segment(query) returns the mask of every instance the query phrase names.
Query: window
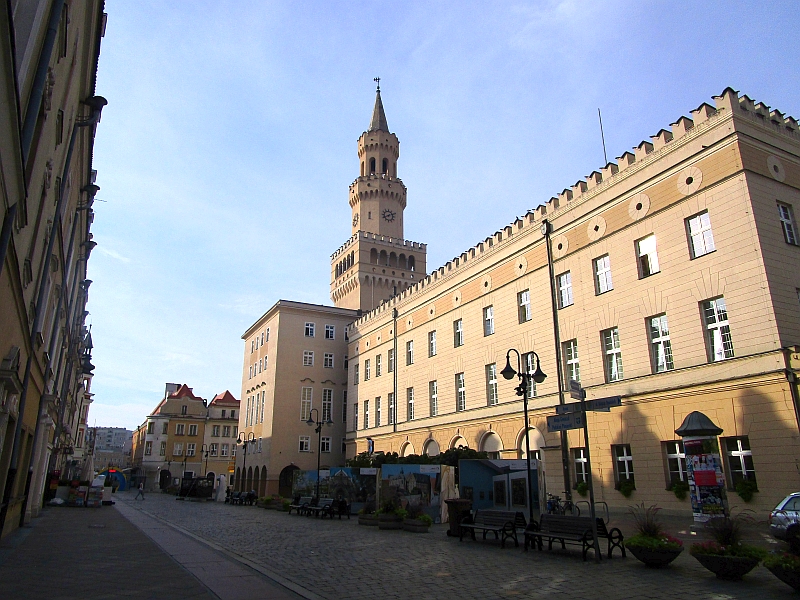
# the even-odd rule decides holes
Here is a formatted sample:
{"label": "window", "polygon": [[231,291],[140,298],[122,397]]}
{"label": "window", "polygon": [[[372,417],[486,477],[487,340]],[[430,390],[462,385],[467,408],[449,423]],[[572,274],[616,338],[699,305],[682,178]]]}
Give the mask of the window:
{"label": "window", "polygon": [[638,260],[639,274],[639,278],[645,278],[660,271],[656,248],[656,235],[650,235],[636,242],[636,249]]}
{"label": "window", "polygon": [[456,411],[464,411],[466,408],[465,381],[464,374],[463,372],[455,375],[456,401]]}
{"label": "window", "polygon": [[249,370],[249,378],[252,378],[253,376],[253,372],[254,370],[253,365],[250,365]]}
{"label": "window", "polygon": [[225,437],[230,437],[230,426],[223,426],[222,431],[222,436]]}
{"label": "window", "polygon": [[573,293],[571,279],[571,271],[566,272],[556,276],[556,280],[558,292],[558,305],[560,309],[562,309],[573,304]]}
{"label": "window", "polygon": [[196,444],[194,443],[188,443],[187,445],[187,449],[186,453],[187,457],[193,457],[195,456]]}
{"label": "window", "polygon": [[390,392],[388,395],[388,407],[389,411],[388,418],[388,424],[394,424],[396,416],[396,409],[395,405],[394,394]]}
{"label": "window", "polygon": [[612,455],[614,459],[615,480],[618,488],[622,482],[627,481],[634,482],[633,462],[630,445],[628,444],[622,444],[618,445],[612,445]]}
{"label": "window", "polygon": [[342,406],[342,423],[346,424],[347,420],[347,391],[343,391]]}
{"label": "window", "polygon": [[588,483],[588,462],[586,454],[586,449],[582,447],[578,448],[572,448],[571,452],[573,460],[575,476],[575,483]]}
{"label": "window", "polygon": [[261,403],[260,422],[263,423],[264,421],[264,416],[265,396],[265,391],[261,391]]}
{"label": "window", "polygon": [[381,354],[377,354],[375,358],[375,365],[376,377],[377,377],[381,376],[382,372],[382,356]]}
{"label": "window", "polygon": [[394,371],[395,366],[394,353],[394,349],[389,349],[387,353],[387,371],[390,373]]}
{"label": "window", "polygon": [[197,435],[198,427],[196,424],[193,424],[188,426],[188,435],[191,436],[195,436]]}
{"label": "window", "polygon": [[173,456],[182,456],[183,454],[183,443],[174,443],[173,454]]}
{"label": "window", "polygon": [[310,452],[310,436],[299,436],[299,452]]}
{"label": "window", "polygon": [[464,344],[463,327],[463,322],[461,318],[453,322],[454,338],[454,347],[459,347]]}
{"label": "window", "polygon": [[382,413],[381,398],[376,396],[375,401],[375,427],[379,427],[381,424],[381,411]]}
{"label": "window", "polygon": [[364,381],[368,381],[370,379],[371,375],[371,366],[370,359],[365,359],[364,364]]}
{"label": "window", "polygon": [[565,375],[566,377],[565,386],[569,386],[569,380],[580,382],[580,369],[577,339],[573,339],[562,343],[563,358],[565,365]]}
{"label": "window", "polygon": [[343,363],[343,367],[346,371],[348,368],[348,355],[344,355]]}
{"label": "window", "polygon": [[346,438],[342,438],[341,441],[341,451],[344,455],[346,453],[347,449]]}
{"label": "window", "polygon": [[331,340],[335,339],[335,327],[334,325],[326,324],[325,327],[325,339],[327,339]]}
{"label": "window", "polygon": [[798,238],[798,232],[796,224],[794,220],[793,211],[791,205],[778,202],[777,205],[785,241],[790,244],[796,245],[800,245],[800,242]]}
{"label": "window", "polygon": [[354,403],[353,408],[353,430],[357,430],[358,428],[358,403]]}
{"label": "window", "polygon": [[230,449],[230,456],[235,459],[236,455],[236,444],[234,443],[232,443]]}
{"label": "window", "polygon": [[620,345],[618,328],[615,327],[602,332],[604,362],[605,366],[606,382],[611,382],[623,379],[623,369]]}
{"label": "window", "polygon": [[306,421],[310,418],[313,396],[313,387],[303,387],[301,393],[301,420]]}
{"label": "window", "polygon": [[188,411],[188,406],[186,405],[182,405],[181,411],[181,415],[187,415]]}
{"label": "window", "polygon": [[177,424],[176,425],[175,435],[184,435],[185,433],[185,424],[181,423]]}
{"label": "window", "polygon": [[229,444],[225,443],[221,445],[220,450],[220,456],[223,457],[227,457],[229,452]]}
{"label": "window", "polygon": [[653,372],[658,373],[674,369],[667,317],[666,315],[659,315],[648,319],[648,326],[650,338],[651,356]]}
{"label": "window", "polygon": [[218,447],[219,447],[217,443],[213,443],[209,445],[209,455],[213,457],[217,457],[218,455]]}
{"label": "window", "polygon": [[324,356],[324,360],[323,364],[324,368],[333,368],[334,366],[334,354],[332,353],[325,353]]}
{"label": "window", "polygon": [[727,314],[725,299],[721,297],[715,299],[704,301],[702,305],[703,314],[706,327],[706,339],[709,357],[709,360],[713,362],[724,360],[734,356],[734,352]]}
{"label": "window", "polygon": [[709,216],[707,211],[705,211],[686,219],[686,225],[690,248],[690,257],[694,259],[714,251],[715,247],[711,225]]}
{"label": "window", "polygon": [[358,385],[359,383],[359,365],[357,362],[354,366],[354,385]]}
{"label": "window", "polygon": [[322,437],[321,440],[321,452],[326,453],[330,453],[331,451],[331,438],[329,437]]}
{"label": "window", "polygon": [[147,427],[147,434],[153,434],[154,432],[154,423],[153,421],[149,421]]}
{"label": "window", "polygon": [[265,342],[265,332],[262,332],[261,337],[261,346],[263,346]]}
{"label": "window", "polygon": [[528,289],[518,293],[518,311],[519,323],[524,323],[531,320],[532,316],[530,301],[530,293]]}
{"label": "window", "polygon": [[433,357],[437,354],[436,341],[436,330],[428,332],[428,343],[429,357]]}
{"label": "window", "polygon": [[740,436],[736,437],[722,438],[724,444],[728,468],[729,486],[732,490],[742,481],[749,481],[756,482],[753,458],[748,436]]}
{"label": "window", "polygon": [[412,365],[414,361],[413,358],[413,340],[411,340],[406,343],[406,362],[407,366]]}
{"label": "window", "polygon": [[161,456],[165,456],[166,448],[166,441],[162,441],[160,445],[159,454]]}
{"label": "window", "polygon": [[682,441],[671,441],[662,443],[666,464],[667,485],[669,486],[677,482],[687,482],[686,458]]}
{"label": "window", "polygon": [[593,260],[593,268],[595,276],[595,289],[596,295],[602,294],[607,292],[613,290],[613,285],[610,266],[610,256],[607,254]]}
{"label": "window", "polygon": [[263,359],[259,359],[258,366],[258,373],[261,373],[263,369],[262,370],[263,364]]}
{"label": "window", "polygon": [[327,422],[332,421],[332,407],[333,389],[322,389],[322,421]]}
{"label": "window", "polygon": [[162,434],[166,435],[168,432],[168,422],[164,422],[162,425]]}
{"label": "window", "polygon": [[[536,361],[532,352],[523,354],[522,358],[523,366],[526,373],[533,375],[536,370]],[[526,398],[532,398],[536,396],[536,382],[531,378],[527,379],[528,383],[526,391]]]}
{"label": "window", "polygon": [[305,337],[315,337],[315,323],[311,322],[306,322],[305,324],[304,333]]}
{"label": "window", "polygon": [[[236,411],[235,410],[231,410],[230,413],[230,418],[235,418],[236,415],[235,414]],[[235,432],[234,435],[236,435]]]}
{"label": "window", "polygon": [[251,355],[255,350],[255,340],[251,340]]}
{"label": "window", "polygon": [[483,309],[483,314],[484,336],[493,335],[494,331],[493,306],[490,306]]}
{"label": "window", "polygon": [[363,428],[365,429],[369,428],[369,400],[365,400],[364,403],[364,415]]}
{"label": "window", "polygon": [[307,350],[303,352],[303,366],[313,366],[314,362],[314,352],[312,351],[307,351]]}
{"label": "window", "polygon": [[62,110],[58,110],[56,120],[56,146],[60,145],[63,141],[63,134],[64,114]]}
{"label": "window", "polygon": [[496,369],[496,362],[485,366],[486,373],[487,391],[487,405],[490,406],[496,405],[498,401],[497,376]]}
{"label": "window", "polygon": [[407,390],[407,418],[409,421],[414,419],[414,388],[410,386]]}
{"label": "window", "polygon": [[149,457],[152,453],[152,441],[146,441],[145,444],[144,455]]}
{"label": "window", "polygon": [[430,411],[430,416],[438,416],[438,384],[436,380],[429,382],[429,389]]}

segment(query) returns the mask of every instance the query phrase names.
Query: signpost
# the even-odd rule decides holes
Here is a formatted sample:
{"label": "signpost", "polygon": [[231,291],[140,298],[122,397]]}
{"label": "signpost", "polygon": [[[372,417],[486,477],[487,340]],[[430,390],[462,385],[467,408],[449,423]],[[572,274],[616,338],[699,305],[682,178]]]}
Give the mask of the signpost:
{"label": "signpost", "polygon": [[556,415],[547,417],[548,432],[564,431],[574,429],[583,428],[586,457],[586,465],[588,476],[588,485],[590,497],[590,507],[592,527],[592,535],[595,553],[595,561],[600,562],[600,550],[597,532],[597,527],[589,442],[588,429],[586,422],[586,411],[598,411],[609,412],[610,408],[621,406],[621,396],[614,396],[586,401],[586,392],[577,381],[570,379],[570,396],[579,402],[557,405],[556,410]]}

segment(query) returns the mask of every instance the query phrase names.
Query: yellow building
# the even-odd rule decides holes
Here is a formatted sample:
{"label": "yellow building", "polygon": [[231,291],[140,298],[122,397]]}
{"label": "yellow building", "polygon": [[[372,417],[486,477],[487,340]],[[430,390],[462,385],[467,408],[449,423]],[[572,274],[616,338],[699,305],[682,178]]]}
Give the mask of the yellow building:
{"label": "yellow building", "polygon": [[[461,444],[505,459],[524,456],[523,401],[500,375],[509,349],[517,349],[532,372],[537,352],[547,379],[529,391],[531,445],[543,462],[549,492],[563,495],[565,468],[571,487],[587,477],[582,429],[568,431],[563,452],[559,433],[547,433],[546,420],[564,395],[569,403],[569,378],[580,381],[590,399],[619,395],[623,405],[608,412],[589,412],[588,423],[596,498],[618,508],[643,500],[676,511],[689,511],[688,501],[679,501],[667,487],[687,477],[682,444],[674,432],[688,413],[700,409],[724,430],[719,440],[730,491],[742,480],[758,482],[753,509],[771,509],[786,493],[800,489],[797,374],[800,362],[800,250],[795,211],[800,205],[800,136],[796,120],[727,88],[711,106],[705,103],[638,146],[429,274],[415,273],[417,280],[394,297],[359,317],[349,330],[348,457],[365,450],[371,437],[376,451],[434,454]],[[351,266],[366,286],[370,244],[363,243]],[[629,499],[617,490],[628,479],[636,485]],[[387,364],[386,375],[375,378],[374,364]],[[346,302],[334,292],[334,303]]]}

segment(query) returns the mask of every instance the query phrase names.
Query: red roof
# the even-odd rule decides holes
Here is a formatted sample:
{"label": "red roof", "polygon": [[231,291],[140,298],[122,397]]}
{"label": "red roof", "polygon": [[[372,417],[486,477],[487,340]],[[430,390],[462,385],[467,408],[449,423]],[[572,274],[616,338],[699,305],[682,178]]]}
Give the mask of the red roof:
{"label": "red roof", "polygon": [[180,398],[184,398],[186,397],[197,400],[201,400],[203,399],[193,394],[192,388],[189,388],[186,384],[182,384],[180,388],[176,391],[170,394],[169,398],[175,399]]}
{"label": "red roof", "polygon": [[210,403],[216,405],[221,404],[238,406],[241,403],[230,393],[227,389],[224,393],[217,394]]}

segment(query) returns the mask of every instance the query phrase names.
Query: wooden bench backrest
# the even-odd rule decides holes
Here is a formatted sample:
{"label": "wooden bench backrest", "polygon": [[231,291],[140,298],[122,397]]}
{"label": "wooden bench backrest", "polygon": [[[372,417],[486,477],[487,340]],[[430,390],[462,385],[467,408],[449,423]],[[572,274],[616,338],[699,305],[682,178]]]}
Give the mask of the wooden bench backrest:
{"label": "wooden bench backrest", "polygon": [[[591,530],[591,517],[562,515],[542,514],[540,522],[540,531],[547,532],[558,532],[566,534],[571,534],[580,535],[585,532]],[[599,537],[608,537],[608,532],[605,523],[602,518],[596,518],[597,526],[597,532]]]}
{"label": "wooden bench backrest", "polygon": [[480,509],[475,512],[474,523],[479,525],[502,526],[509,522],[513,523],[515,527],[524,529],[527,524],[523,513],[519,512]]}
{"label": "wooden bench backrest", "polygon": [[306,504],[310,504],[312,500],[312,497],[308,496],[309,497],[301,497],[299,501],[300,506],[301,505]]}
{"label": "wooden bench backrest", "polygon": [[318,504],[318,506],[322,507],[326,507],[332,505],[334,499],[330,498],[324,498],[323,500],[322,498]]}

